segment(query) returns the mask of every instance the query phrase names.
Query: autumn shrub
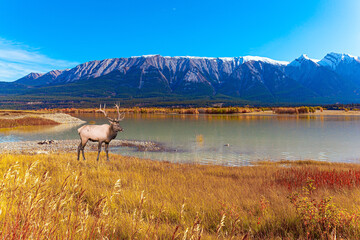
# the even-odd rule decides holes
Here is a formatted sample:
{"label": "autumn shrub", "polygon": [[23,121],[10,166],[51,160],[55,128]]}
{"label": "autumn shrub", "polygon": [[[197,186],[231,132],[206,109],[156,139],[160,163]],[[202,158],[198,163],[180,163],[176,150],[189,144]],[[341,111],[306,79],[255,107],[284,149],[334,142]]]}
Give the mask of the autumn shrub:
{"label": "autumn shrub", "polygon": [[252,109],[245,107],[229,107],[227,108],[206,108],[201,110],[202,113],[211,114],[227,114],[244,113],[249,113],[255,111],[256,111],[256,109]]}
{"label": "autumn shrub", "polygon": [[274,108],[273,111],[274,113],[279,114],[298,114],[297,108],[288,108],[281,107],[277,108]]}
{"label": "autumn shrub", "polygon": [[304,186],[301,192],[293,192],[289,197],[290,201],[295,208],[296,209],[297,217],[300,221],[305,236],[309,239],[336,239],[336,237],[345,238],[351,238],[359,234],[360,211],[350,212],[346,209],[342,209],[332,203],[332,197],[326,197],[320,200],[316,200],[312,195],[316,188],[314,185],[314,179],[308,178],[306,187]]}
{"label": "autumn shrub", "polygon": [[305,106],[301,107],[298,107],[297,110],[299,114],[305,114],[310,112],[310,108]]}
{"label": "autumn shrub", "polygon": [[320,106],[316,106],[315,108],[314,106],[315,110],[320,110],[318,111],[323,112],[324,108]]}
{"label": "autumn shrub", "polygon": [[300,114],[315,113],[316,111],[317,110],[313,107],[301,106],[303,107],[283,107],[273,108],[273,113],[278,114]]}
{"label": "autumn shrub", "polygon": [[315,113],[316,111],[317,110],[313,107],[309,107],[309,112],[311,113]]}

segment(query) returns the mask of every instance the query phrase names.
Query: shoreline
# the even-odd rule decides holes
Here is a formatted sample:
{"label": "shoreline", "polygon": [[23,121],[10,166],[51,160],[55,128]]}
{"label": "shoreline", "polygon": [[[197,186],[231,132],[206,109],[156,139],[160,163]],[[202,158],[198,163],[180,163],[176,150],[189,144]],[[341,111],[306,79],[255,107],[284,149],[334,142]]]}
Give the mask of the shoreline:
{"label": "shoreline", "polygon": [[[72,140],[36,140],[30,141],[8,142],[4,142],[0,143],[0,153],[23,154],[46,154],[62,152],[77,152],[77,148],[80,142],[80,139]],[[171,151],[170,149],[166,149],[162,144],[154,142],[147,141],[129,140],[112,140],[109,146],[110,150],[115,147],[131,147],[137,149],[137,151],[160,152]],[[98,147],[98,143],[89,141],[85,148],[85,152],[97,152]],[[104,150],[102,147],[102,151]]]}
{"label": "shoreline", "polygon": [[[70,139],[66,140],[35,140],[11,142],[0,142],[0,154],[33,155],[38,155],[43,154],[48,155],[65,153],[76,154],[80,139]],[[114,154],[123,157],[136,158],[140,160],[149,160],[159,162],[167,162],[171,164],[177,164],[180,162],[173,162],[156,159],[150,159],[141,157],[121,155],[121,153],[113,152],[115,148],[124,147],[132,148],[139,152],[166,152],[170,153],[179,151],[180,150],[166,147],[164,144],[156,142],[150,141],[115,139],[111,141],[109,148],[109,154]],[[288,160],[279,158],[274,160],[266,159],[262,159],[254,160],[245,165],[228,165],[212,163],[199,163],[201,165],[208,166],[231,167],[256,167],[274,165],[285,168],[294,165],[306,165],[310,164],[321,165],[353,165],[360,166],[360,162],[356,161],[345,162],[343,161],[326,161],[316,160],[305,158],[307,159]],[[98,149],[98,143],[94,142],[88,141],[85,148],[85,153],[97,153]],[[103,143],[101,150],[101,152],[105,152]],[[193,162],[189,164],[199,164],[198,162]],[[188,164],[188,162],[184,162],[183,164]]]}
{"label": "shoreline", "polygon": [[258,112],[244,113],[244,115],[261,116],[360,116],[360,111],[347,111],[347,112],[343,110],[323,110],[322,112],[318,110],[317,109],[315,113],[295,114],[281,114],[273,113],[273,111],[266,111]]}
{"label": "shoreline", "polygon": [[[289,114],[283,114],[275,113],[271,110],[267,110],[261,111],[259,110],[243,112],[228,112],[218,113],[214,112],[210,113],[196,111],[196,109],[200,109],[202,108],[184,109],[190,111],[178,112],[165,111],[170,109],[165,108],[160,110],[162,111],[137,112],[133,111],[128,111],[128,109],[121,109],[124,113],[138,115],[136,114],[145,115],[169,115],[210,116],[278,116],[360,116],[360,111],[348,110],[350,111],[340,110],[322,110],[324,111],[317,110],[313,113]],[[79,109],[74,110],[62,112],[61,110],[58,112],[51,110],[44,111],[40,110],[31,111],[23,110],[0,110],[0,119],[18,119],[26,117],[38,117],[46,119],[52,120],[61,124],[82,124],[87,122],[73,116],[84,114],[103,114],[95,111],[97,110]],[[111,109],[109,109],[108,112],[113,113]]]}
{"label": "shoreline", "polygon": [[[125,111],[125,114],[134,115],[164,115],[175,116],[173,115],[180,116],[360,116],[360,111],[356,111],[350,110],[352,111],[336,110],[323,110],[322,112],[318,110],[314,113],[289,114],[281,114],[275,113],[271,110],[267,110],[263,111],[258,111],[239,113],[192,113],[190,112],[186,113],[164,112],[142,112],[144,113],[138,112],[129,112]],[[73,116],[73,115],[90,114],[99,115],[103,113],[91,112],[75,112],[71,113],[67,113]]]}

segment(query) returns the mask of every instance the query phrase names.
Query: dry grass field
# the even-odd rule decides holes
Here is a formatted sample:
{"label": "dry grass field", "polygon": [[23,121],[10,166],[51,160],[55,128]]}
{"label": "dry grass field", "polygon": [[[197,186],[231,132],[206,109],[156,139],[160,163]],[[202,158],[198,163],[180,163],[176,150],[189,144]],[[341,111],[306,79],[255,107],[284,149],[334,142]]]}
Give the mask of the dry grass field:
{"label": "dry grass field", "polygon": [[360,238],[360,166],[347,164],[334,164],[310,161],[269,163],[265,162],[253,166],[241,167],[227,167],[207,165],[183,164],[175,164],[114,155],[110,155],[111,162],[102,161],[96,162],[96,153],[88,153],[88,161],[77,161],[74,153],[59,153],[47,155],[26,155],[0,154],[0,239],[265,239],[325,239],[344,238],[353,239]]}

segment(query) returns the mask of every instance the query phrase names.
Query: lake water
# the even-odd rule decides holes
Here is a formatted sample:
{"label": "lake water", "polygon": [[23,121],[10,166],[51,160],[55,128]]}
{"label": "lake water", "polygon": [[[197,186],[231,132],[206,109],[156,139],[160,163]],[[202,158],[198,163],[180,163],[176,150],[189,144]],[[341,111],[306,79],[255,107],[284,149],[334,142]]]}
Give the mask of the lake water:
{"label": "lake water", "polygon": [[[286,116],[218,115],[197,115],[128,114],[121,125],[125,131],[118,134],[118,139],[153,141],[163,144],[170,151],[162,152],[140,152],[132,148],[123,147],[110,149],[111,152],[115,152],[125,155],[175,162],[185,162],[208,163],[235,166],[245,165],[261,160],[296,160],[309,159],[336,162],[357,162],[360,158],[360,116]],[[9,141],[36,140],[53,139],[57,140],[64,139],[80,139],[76,130],[79,126],[71,126],[61,125],[53,127],[42,127],[0,131],[0,142]],[[103,115],[97,114],[83,114],[75,116],[92,123],[102,124],[107,122]]]}

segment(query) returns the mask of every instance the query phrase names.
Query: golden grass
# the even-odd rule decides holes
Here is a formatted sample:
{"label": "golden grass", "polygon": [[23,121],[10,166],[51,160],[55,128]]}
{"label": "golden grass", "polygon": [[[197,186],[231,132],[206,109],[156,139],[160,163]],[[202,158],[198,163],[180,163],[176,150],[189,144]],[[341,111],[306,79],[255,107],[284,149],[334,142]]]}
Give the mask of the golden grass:
{"label": "golden grass", "polygon": [[[74,153],[59,153],[48,155],[22,155],[0,154],[0,201],[0,239],[7,239],[136,239],[215,239],[219,238],[232,239],[242,239],[246,237],[250,239],[273,239],[277,238],[302,239],[307,237],[307,228],[299,214],[302,209],[292,203],[289,198],[292,194],[287,187],[277,184],[275,177],[277,172],[283,168],[281,164],[268,164],[245,167],[229,167],[188,164],[173,164],[116,155],[110,155],[111,162],[96,162],[96,153],[89,153],[88,161],[77,161]],[[358,188],[336,190],[324,187],[314,190],[312,197],[317,200],[329,196],[333,196],[332,204],[339,206],[344,212],[353,213],[360,207],[360,192]],[[309,161],[305,168],[316,168],[322,171],[345,171],[351,169],[360,169],[359,165],[339,164],[317,164]],[[343,236],[349,238],[359,238],[359,224],[346,232],[342,232]],[[327,239],[334,230],[330,229],[318,238]],[[293,164],[290,168],[303,168],[302,164]],[[305,202],[302,197],[299,201]]]}
{"label": "golden grass", "polygon": [[[306,160],[288,160],[270,161],[256,161],[252,163],[255,165],[291,165],[295,166],[308,165],[314,166],[319,165],[332,165],[339,166],[343,164],[339,163],[333,163],[325,161],[319,161],[308,159]],[[346,164],[344,165],[348,166],[350,165]]]}
{"label": "golden grass", "polygon": [[58,125],[59,123],[52,120],[38,117],[22,117],[24,118],[8,119],[0,119],[0,128],[11,128],[23,126],[31,126],[50,125]]}

